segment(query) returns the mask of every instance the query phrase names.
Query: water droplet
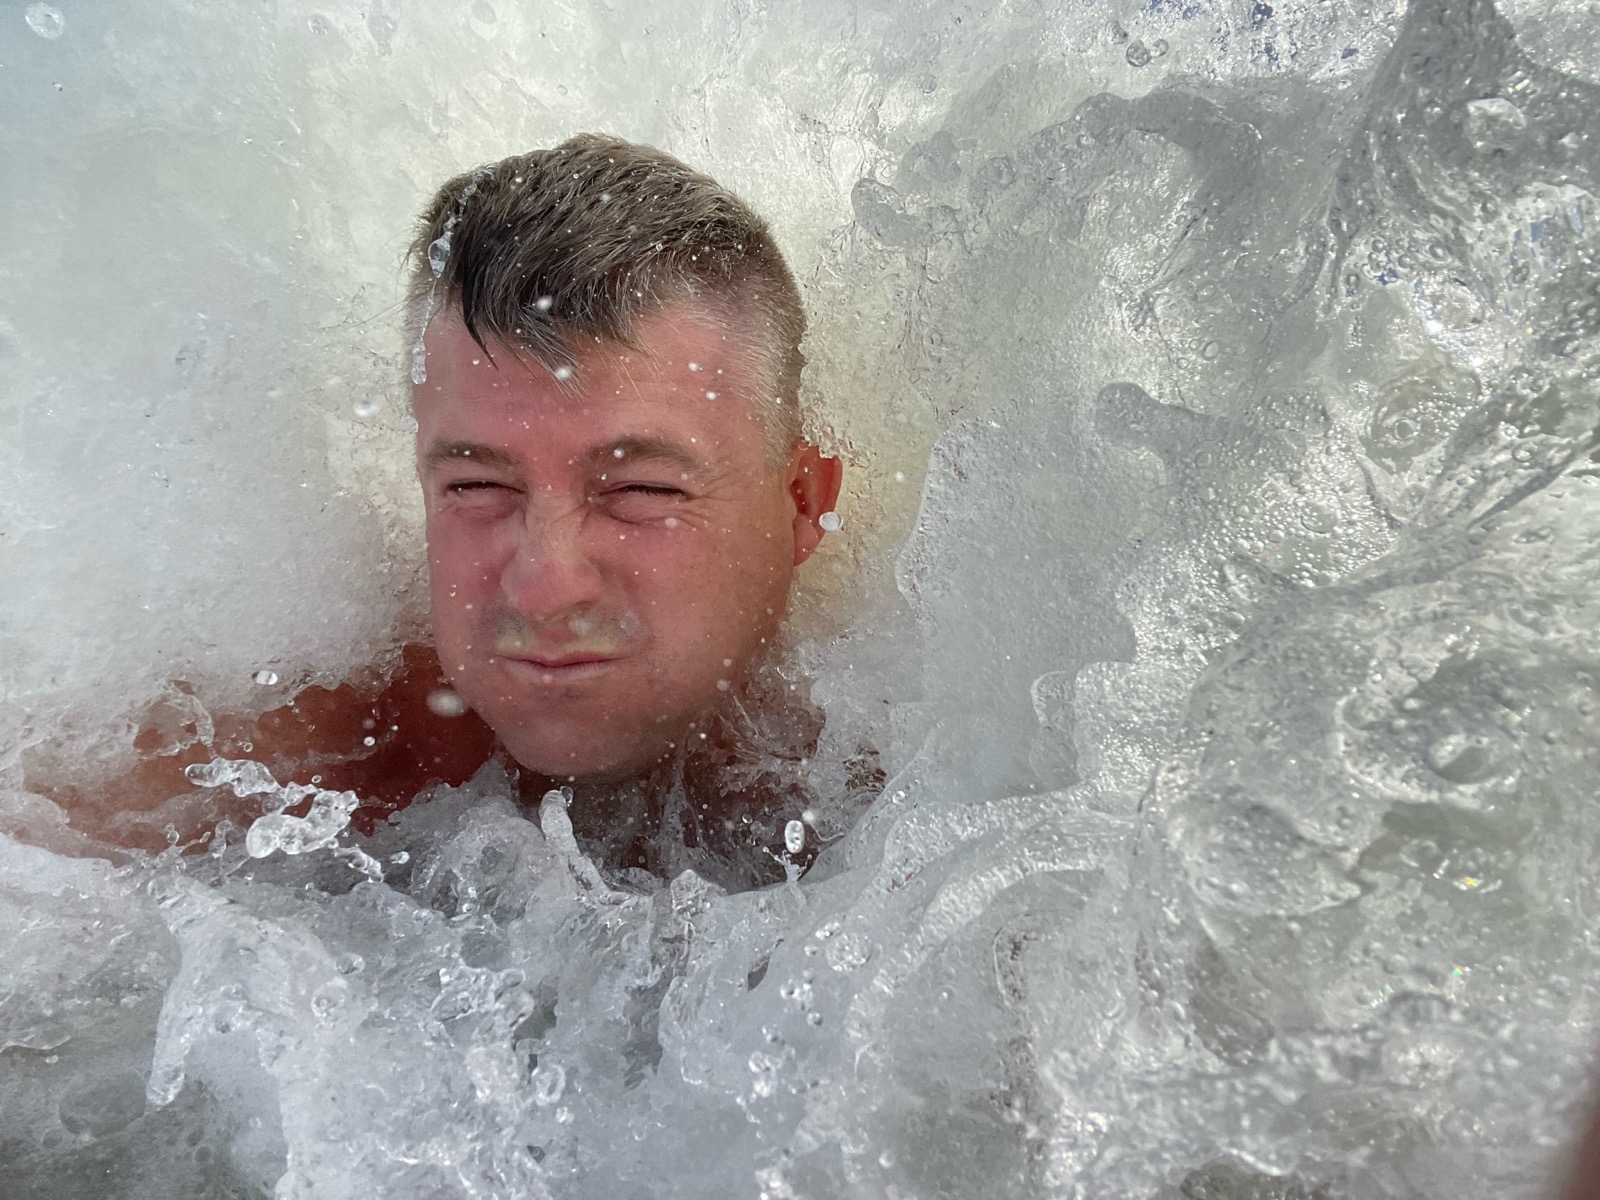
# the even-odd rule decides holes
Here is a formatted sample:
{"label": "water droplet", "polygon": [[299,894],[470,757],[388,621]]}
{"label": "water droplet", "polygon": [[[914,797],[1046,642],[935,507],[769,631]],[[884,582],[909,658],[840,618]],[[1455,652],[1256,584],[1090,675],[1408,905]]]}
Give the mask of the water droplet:
{"label": "water droplet", "polygon": [[544,295],[537,298],[535,306],[540,312],[549,312],[553,306],[553,297],[548,295]]}
{"label": "water droplet", "polygon": [[563,365],[556,368],[553,373],[556,380],[561,382],[565,382],[571,378],[573,374],[573,369],[569,366]]}
{"label": "water droplet", "polygon": [[367,747],[373,747],[376,743],[376,739],[372,736],[369,735],[363,739],[363,745]]}
{"label": "water droplet", "polygon": [[1141,40],[1135,40],[1127,46],[1125,53],[1126,61],[1135,68],[1141,68],[1149,63],[1153,57],[1151,52]]}
{"label": "water droplet", "polygon": [[450,236],[448,232],[435,239],[429,246],[427,256],[430,269],[436,278],[442,275],[448,263],[450,248]]}
{"label": "water droplet", "polygon": [[338,1008],[349,1000],[349,987],[341,980],[332,980],[315,991],[311,997],[310,1006],[314,1015],[320,1019],[327,1020],[331,1018]]}
{"label": "water droplet", "polygon": [[416,433],[419,427],[416,418],[410,414],[401,419],[400,426],[401,431],[408,434],[412,434]]}
{"label": "water droplet", "polygon": [[26,22],[33,32],[44,39],[53,40],[62,36],[64,29],[64,18],[60,10],[46,3],[35,3],[28,6],[24,13]]}
{"label": "water droplet", "polygon": [[264,686],[273,686],[279,683],[280,676],[276,672],[269,669],[262,669],[254,673],[252,677],[255,683]]}
{"label": "water droplet", "polygon": [[458,717],[464,715],[468,707],[464,699],[451,688],[438,688],[429,693],[426,701],[429,708],[434,714],[444,717]]}
{"label": "water droplet", "polygon": [[835,532],[842,528],[842,520],[836,512],[829,511],[821,514],[818,518],[818,524],[821,529],[830,532]]}
{"label": "water droplet", "polygon": [[797,819],[792,819],[786,823],[784,834],[785,848],[791,854],[798,854],[804,849],[806,833],[804,823]]}
{"label": "water droplet", "polygon": [[567,1080],[564,1068],[559,1063],[539,1066],[533,1073],[531,1078],[534,1100],[540,1107],[546,1107],[558,1101],[564,1092]]}
{"label": "water droplet", "polygon": [[1299,520],[1301,525],[1310,532],[1324,534],[1332,531],[1336,523],[1333,515],[1326,510],[1316,505],[1309,505],[1300,512]]}

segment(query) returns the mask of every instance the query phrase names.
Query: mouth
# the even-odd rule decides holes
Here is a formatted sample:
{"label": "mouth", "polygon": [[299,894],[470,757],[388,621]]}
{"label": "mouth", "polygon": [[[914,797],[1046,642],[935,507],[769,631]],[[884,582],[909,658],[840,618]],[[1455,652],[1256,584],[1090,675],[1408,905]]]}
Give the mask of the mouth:
{"label": "mouth", "polygon": [[562,655],[532,655],[498,656],[500,662],[517,677],[525,681],[537,683],[569,683],[601,675],[612,669],[618,660],[614,657],[591,653],[575,653]]}

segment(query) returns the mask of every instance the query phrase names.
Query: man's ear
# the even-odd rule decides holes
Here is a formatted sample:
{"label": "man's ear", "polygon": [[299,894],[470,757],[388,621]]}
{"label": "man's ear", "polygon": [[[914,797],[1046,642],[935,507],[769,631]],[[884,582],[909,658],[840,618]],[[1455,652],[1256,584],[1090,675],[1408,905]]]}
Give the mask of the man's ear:
{"label": "man's ear", "polygon": [[792,525],[794,541],[794,564],[799,566],[815,551],[826,531],[820,520],[824,514],[832,513],[840,491],[843,469],[839,458],[824,456],[818,448],[806,442],[797,442],[791,453],[786,473],[787,488],[795,509]]}

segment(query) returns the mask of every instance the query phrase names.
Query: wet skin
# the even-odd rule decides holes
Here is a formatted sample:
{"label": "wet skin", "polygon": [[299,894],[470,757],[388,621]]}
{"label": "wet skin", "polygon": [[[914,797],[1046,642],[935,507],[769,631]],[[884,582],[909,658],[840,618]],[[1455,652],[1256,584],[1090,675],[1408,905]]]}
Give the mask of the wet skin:
{"label": "wet skin", "polygon": [[[195,726],[177,726],[159,702],[142,715],[134,746],[140,757],[134,767],[114,780],[62,778],[57,764],[24,760],[27,787],[54,800],[70,815],[72,828],[104,845],[156,851],[166,847],[165,827],[172,825],[186,844],[202,838],[220,816],[245,825],[261,812],[257,801],[236,801],[223,792],[197,790],[184,774],[185,767],[215,758],[251,758],[264,763],[278,780],[358,792],[362,802],[353,823],[364,832],[435,782],[462,783],[484,764],[494,748],[494,734],[472,713],[452,718],[435,713],[427,702],[442,676],[431,646],[406,645],[392,671],[371,671],[333,687],[304,687],[291,703],[253,717],[217,713],[210,742],[176,746],[173,737],[194,738]],[[43,828],[7,832],[70,852],[73,847]]]}
{"label": "wet skin", "polygon": [[[212,741],[178,748],[157,705],[140,723],[137,766],[114,781],[62,779],[56,762],[25,763],[27,787],[57,800],[78,830],[105,844],[159,850],[170,823],[190,842],[224,814],[247,822],[258,806],[194,791],[183,768],[216,756],[262,760],[279,780],[355,790],[364,802],[355,823],[364,829],[435,782],[462,783],[487,759],[498,739],[523,766],[548,778],[618,779],[640,772],[687,737],[709,708],[741,687],[782,618],[793,573],[823,538],[817,518],[837,500],[841,464],[801,442],[776,463],[743,394],[734,347],[716,324],[682,309],[645,324],[636,350],[602,345],[583,357],[567,386],[505,350],[491,362],[455,319],[438,318],[429,336],[428,380],[417,392],[419,471],[425,492],[437,647],[406,645],[396,670],[326,688],[304,688],[290,704],[254,718],[217,714]],[[426,699],[448,677],[476,711],[452,718],[433,711]],[[18,831],[31,840],[52,841],[53,833]]]}
{"label": "wet skin", "polygon": [[841,466],[801,441],[778,461],[748,399],[751,386],[734,332],[686,303],[641,323],[634,348],[601,343],[580,353],[566,380],[501,346],[486,354],[453,314],[437,318],[427,334],[427,380],[415,389],[418,467],[425,497],[435,638],[444,673],[522,766],[552,779],[620,780],[672,753],[726,695],[740,688],[774,636],[784,614],[795,568],[814,552],[824,533],[817,520],[836,501]]}

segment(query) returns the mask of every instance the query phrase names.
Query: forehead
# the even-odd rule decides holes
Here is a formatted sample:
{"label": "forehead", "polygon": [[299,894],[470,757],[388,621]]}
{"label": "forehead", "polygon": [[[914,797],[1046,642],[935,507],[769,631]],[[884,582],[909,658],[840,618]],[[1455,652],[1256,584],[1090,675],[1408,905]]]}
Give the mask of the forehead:
{"label": "forehead", "polygon": [[521,431],[537,432],[555,447],[578,452],[600,442],[638,436],[693,439],[692,444],[729,454],[764,446],[764,435],[748,398],[749,356],[737,333],[709,315],[684,305],[641,321],[633,347],[604,341],[577,347],[570,377],[563,379],[529,356],[491,342],[489,351],[478,345],[454,312],[432,322],[426,334],[426,380],[413,389],[422,442],[467,433],[467,425],[478,435],[516,438]]}

